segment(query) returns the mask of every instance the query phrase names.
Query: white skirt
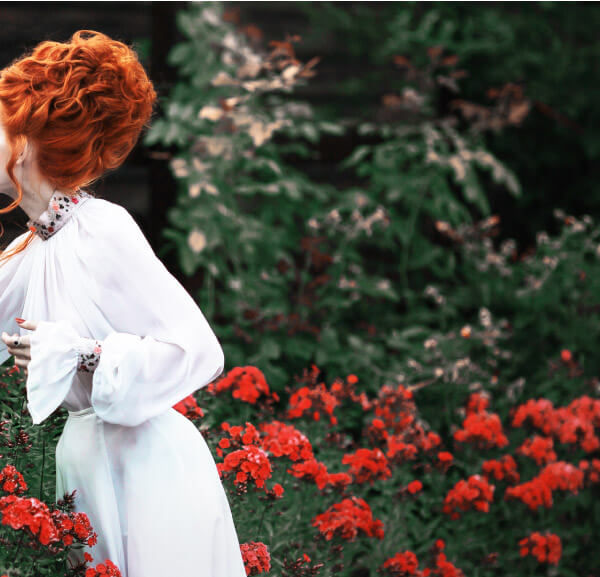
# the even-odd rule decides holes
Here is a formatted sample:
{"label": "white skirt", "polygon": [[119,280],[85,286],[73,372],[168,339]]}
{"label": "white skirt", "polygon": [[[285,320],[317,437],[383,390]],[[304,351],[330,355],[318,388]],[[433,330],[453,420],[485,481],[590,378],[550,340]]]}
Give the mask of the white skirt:
{"label": "white skirt", "polygon": [[56,448],[56,500],[75,489],[75,511],[86,513],[98,537],[96,546],[70,550],[69,559],[73,564],[83,562],[83,553],[87,552],[93,556],[92,567],[109,559],[117,565],[123,577],[163,577],[170,574],[179,577],[247,577],[228,500],[211,452],[205,440],[193,423],[173,408],[132,428],[105,422],[90,408],[70,412]]}

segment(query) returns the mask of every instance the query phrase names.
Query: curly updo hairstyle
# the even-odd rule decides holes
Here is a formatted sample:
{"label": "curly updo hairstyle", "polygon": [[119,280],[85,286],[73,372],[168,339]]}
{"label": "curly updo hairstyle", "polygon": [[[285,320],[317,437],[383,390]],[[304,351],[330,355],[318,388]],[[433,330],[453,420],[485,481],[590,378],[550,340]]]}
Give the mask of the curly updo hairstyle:
{"label": "curly updo hairstyle", "polygon": [[[74,191],[79,187],[87,186],[108,171],[120,166],[134,147],[143,128],[149,126],[157,94],[134,50],[125,44],[93,30],[79,30],[66,42],[42,41],[30,52],[15,60],[0,72],[0,115],[12,153],[6,165],[7,173],[18,191],[18,198],[0,213],[8,212],[18,206],[22,198],[22,188],[13,173],[16,161],[28,140],[35,145],[38,169],[53,187],[63,191]],[[0,261],[24,249],[33,237],[33,231],[11,255],[0,253]]]}

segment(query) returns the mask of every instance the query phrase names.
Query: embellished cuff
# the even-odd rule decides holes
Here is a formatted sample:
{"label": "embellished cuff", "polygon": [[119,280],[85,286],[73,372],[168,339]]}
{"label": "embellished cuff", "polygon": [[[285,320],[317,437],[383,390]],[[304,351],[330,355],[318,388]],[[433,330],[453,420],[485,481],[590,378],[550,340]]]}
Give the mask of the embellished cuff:
{"label": "embellished cuff", "polygon": [[77,359],[77,370],[84,372],[93,372],[98,365],[102,349],[101,341],[90,338],[81,337],[78,342],[76,348],[78,356]]}

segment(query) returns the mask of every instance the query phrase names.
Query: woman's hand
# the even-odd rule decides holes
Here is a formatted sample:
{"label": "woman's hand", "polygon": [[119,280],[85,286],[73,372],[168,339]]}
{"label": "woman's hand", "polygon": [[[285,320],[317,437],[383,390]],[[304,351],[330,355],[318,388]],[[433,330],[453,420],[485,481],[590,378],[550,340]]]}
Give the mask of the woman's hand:
{"label": "woman's hand", "polygon": [[[28,365],[31,359],[30,348],[30,336],[28,335],[21,336],[17,334],[9,335],[4,330],[2,333],[2,339],[7,346],[8,352],[15,356],[15,367],[24,368],[26,375]],[[35,330],[37,327],[37,322],[25,320],[19,323],[21,327],[31,330]]]}

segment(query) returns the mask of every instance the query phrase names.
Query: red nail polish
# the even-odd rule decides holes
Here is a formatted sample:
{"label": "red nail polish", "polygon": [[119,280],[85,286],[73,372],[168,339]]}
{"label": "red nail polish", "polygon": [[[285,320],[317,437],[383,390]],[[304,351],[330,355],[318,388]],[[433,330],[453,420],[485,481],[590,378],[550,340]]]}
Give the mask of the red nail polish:
{"label": "red nail polish", "polygon": [[26,320],[18,317],[15,317],[15,319],[17,323],[21,323],[25,321]]}

